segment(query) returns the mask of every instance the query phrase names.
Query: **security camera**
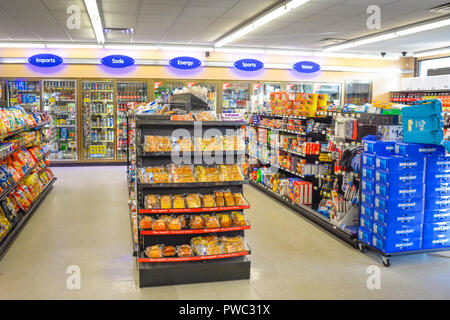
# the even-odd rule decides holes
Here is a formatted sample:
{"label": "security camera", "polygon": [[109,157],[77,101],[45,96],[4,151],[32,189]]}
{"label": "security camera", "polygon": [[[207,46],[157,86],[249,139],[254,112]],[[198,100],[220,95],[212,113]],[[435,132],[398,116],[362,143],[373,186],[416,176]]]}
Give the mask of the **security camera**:
{"label": "security camera", "polygon": [[381,56],[384,57],[386,56],[386,52],[381,52]]}
{"label": "security camera", "polygon": [[407,53],[406,51],[402,51],[402,56],[405,57],[406,57]]}
{"label": "security camera", "polygon": [[205,54],[206,57],[209,57],[210,56],[210,52],[208,51],[206,51]]}

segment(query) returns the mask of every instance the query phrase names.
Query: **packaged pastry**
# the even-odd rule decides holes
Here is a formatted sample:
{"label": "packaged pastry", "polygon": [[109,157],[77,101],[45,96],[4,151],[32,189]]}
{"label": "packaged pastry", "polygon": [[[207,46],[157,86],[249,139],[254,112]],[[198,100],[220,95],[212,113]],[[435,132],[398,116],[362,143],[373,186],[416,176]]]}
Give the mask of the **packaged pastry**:
{"label": "packaged pastry", "polygon": [[172,216],[168,215],[162,215],[158,218],[164,221],[166,225],[172,220]]}
{"label": "packaged pastry", "polygon": [[171,172],[174,184],[175,183],[191,183],[195,182],[192,166],[186,165],[179,166],[173,165],[171,167]]}
{"label": "packaged pastry", "polygon": [[148,209],[154,209],[158,208],[158,199],[156,195],[150,194],[152,195],[149,195],[145,196],[145,208]]}
{"label": "packaged pastry", "polygon": [[219,207],[224,207],[225,205],[225,200],[223,194],[223,192],[215,192],[215,198],[216,206]]}
{"label": "packaged pastry", "polygon": [[247,225],[247,223],[244,216],[241,212],[235,211],[233,213],[232,211],[233,225],[238,226],[243,226]]}
{"label": "packaged pastry", "polygon": [[176,218],[180,221],[181,229],[185,229],[187,226],[187,224],[186,219],[184,215],[180,215]]}
{"label": "packaged pastry", "polygon": [[171,218],[169,222],[167,224],[168,230],[181,230],[182,228],[181,221],[177,218]]}
{"label": "packaged pastry", "polygon": [[163,246],[161,245],[152,245],[154,246],[147,247],[145,251],[147,257],[152,258],[162,258],[163,256]]}
{"label": "packaged pastry", "polygon": [[215,207],[215,205],[214,196],[211,194],[206,194],[208,195],[203,195],[202,201],[202,205],[204,208]]}
{"label": "packaged pastry", "polygon": [[235,203],[234,198],[231,192],[224,192],[225,205],[228,206],[235,206]]}
{"label": "packaged pastry", "polygon": [[188,257],[193,256],[193,252],[191,247],[192,246],[184,244],[186,245],[181,245],[177,246],[177,253],[179,257]]}
{"label": "packaged pastry", "polygon": [[173,201],[173,208],[176,209],[181,209],[185,208],[185,200],[183,196],[179,195],[175,195]]}
{"label": "packaged pastry", "polygon": [[172,200],[170,196],[168,195],[162,195],[160,199],[160,205],[161,209],[171,209],[172,207]]}
{"label": "packaged pastry", "polygon": [[222,236],[221,238],[220,236],[220,241],[222,245],[223,251],[225,253],[233,253],[245,251],[245,246],[243,238],[239,236],[231,237]]}
{"label": "packaged pastry", "polygon": [[205,215],[203,218],[205,228],[211,229],[214,228],[220,228],[219,220],[215,216],[211,215]]}
{"label": "packaged pastry", "polygon": [[204,228],[204,225],[202,217],[198,215],[191,215],[189,221],[189,227],[192,229],[200,229]]}
{"label": "packaged pastry", "polygon": [[178,152],[188,152],[193,151],[193,146],[191,138],[180,137],[177,139],[175,138],[172,144],[172,150]]}
{"label": "packaged pastry", "polygon": [[200,237],[196,237],[191,239],[191,245],[193,248],[194,253],[200,256],[220,254],[223,252],[218,237],[214,235],[212,236]]}
{"label": "packaged pastry", "polygon": [[200,208],[201,206],[201,198],[199,194],[188,194],[186,197],[186,201],[188,209],[189,208]]}
{"label": "packaged pastry", "polygon": [[161,173],[159,172],[151,174],[153,175],[153,183],[170,183],[170,178],[169,173],[165,172]]}
{"label": "packaged pastry", "polygon": [[228,214],[219,214],[217,215],[219,220],[220,225],[222,228],[226,228],[231,227],[233,223],[232,220],[231,216]]}
{"label": "packaged pastry", "polygon": [[151,229],[152,227],[152,218],[148,216],[146,216],[142,218],[141,217],[140,224],[141,229]]}
{"label": "packaged pastry", "polygon": [[240,193],[235,193],[234,196],[235,204],[238,205],[245,205],[246,203],[244,199],[242,194]]}
{"label": "packaged pastry", "polygon": [[176,255],[176,251],[175,247],[171,246],[164,246],[163,251],[163,256],[166,257],[172,257]]}
{"label": "packaged pastry", "polygon": [[157,231],[165,231],[167,228],[165,220],[160,218],[161,219],[154,220],[152,223],[152,230]]}

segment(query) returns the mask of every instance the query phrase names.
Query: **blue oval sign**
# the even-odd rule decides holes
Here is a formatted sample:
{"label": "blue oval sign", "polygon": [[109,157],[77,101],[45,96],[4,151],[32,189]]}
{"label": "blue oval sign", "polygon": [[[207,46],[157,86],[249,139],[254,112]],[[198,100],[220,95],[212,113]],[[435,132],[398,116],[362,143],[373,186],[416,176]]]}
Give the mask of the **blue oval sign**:
{"label": "blue oval sign", "polygon": [[28,59],[29,63],[35,66],[42,67],[52,67],[57,66],[63,63],[63,59],[61,57],[51,54],[36,54],[38,55],[34,55]]}
{"label": "blue oval sign", "polygon": [[169,63],[172,67],[180,69],[193,69],[198,67],[201,65],[201,61],[193,57],[184,56],[182,57],[177,57],[170,60]]}
{"label": "blue oval sign", "polygon": [[122,55],[111,55],[105,57],[101,59],[101,63],[106,66],[113,68],[123,68],[131,66],[135,63],[134,59],[128,56]]}
{"label": "blue oval sign", "polygon": [[235,68],[244,71],[256,71],[261,69],[264,67],[264,63],[258,60],[254,59],[242,59],[235,62],[234,65]]}
{"label": "blue oval sign", "polygon": [[320,65],[314,62],[310,61],[302,61],[295,64],[294,63],[293,69],[299,72],[304,73],[314,73],[320,71],[321,68]]}

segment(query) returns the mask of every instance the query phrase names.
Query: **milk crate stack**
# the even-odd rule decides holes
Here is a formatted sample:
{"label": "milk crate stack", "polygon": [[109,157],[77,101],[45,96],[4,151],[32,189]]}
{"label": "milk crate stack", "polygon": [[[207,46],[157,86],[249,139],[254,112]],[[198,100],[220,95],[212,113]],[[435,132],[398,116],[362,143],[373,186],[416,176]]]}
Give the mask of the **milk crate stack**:
{"label": "milk crate stack", "polygon": [[442,146],[386,141],[377,141],[370,136],[363,139],[363,157],[361,207],[358,237],[360,241],[385,253],[391,253],[407,251],[414,251],[450,247],[450,157],[445,156],[445,150]]}

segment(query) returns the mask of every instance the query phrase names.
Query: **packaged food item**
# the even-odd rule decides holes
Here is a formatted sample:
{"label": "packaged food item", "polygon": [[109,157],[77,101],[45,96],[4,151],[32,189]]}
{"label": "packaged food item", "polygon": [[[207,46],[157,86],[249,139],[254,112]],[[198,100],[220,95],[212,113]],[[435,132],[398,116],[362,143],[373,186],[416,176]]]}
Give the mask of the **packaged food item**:
{"label": "packaged food item", "polygon": [[147,247],[145,251],[146,255],[150,258],[162,258],[163,256],[163,245],[152,245],[154,246]]}
{"label": "packaged food item", "polygon": [[238,205],[245,205],[246,203],[244,199],[242,194],[240,193],[235,193],[234,196],[235,204]]}
{"label": "packaged food item", "polygon": [[214,235],[210,236],[202,237],[196,237],[191,239],[191,245],[195,254],[201,256],[221,254],[223,251],[218,238]]}
{"label": "packaged food item", "polygon": [[243,226],[247,225],[247,223],[244,216],[241,212],[235,211],[233,211],[232,214],[233,221],[233,225],[238,226]]}
{"label": "packaged food item", "polygon": [[225,253],[233,253],[245,251],[245,245],[244,240],[241,236],[229,237],[223,236],[219,238],[222,245],[223,251]]}
{"label": "packaged food item", "polygon": [[163,256],[166,257],[172,257],[176,255],[176,248],[172,246],[164,246],[163,251]]}
{"label": "packaged food item", "polygon": [[152,230],[157,231],[163,231],[167,230],[167,226],[165,220],[160,218],[161,219],[154,220],[152,223]]}
{"label": "packaged food item", "polygon": [[184,215],[180,215],[176,218],[180,221],[181,229],[185,229],[187,227],[187,223],[186,219]]}
{"label": "packaged food item", "polygon": [[225,205],[228,206],[235,206],[235,203],[234,198],[231,192],[227,191],[228,192],[224,192]]}
{"label": "packaged food item", "polygon": [[172,200],[170,196],[168,195],[164,195],[160,197],[160,203],[161,209],[171,209],[172,207]]}
{"label": "packaged food item", "polygon": [[219,165],[219,170],[221,175],[223,179],[223,181],[236,181],[243,180],[244,178],[242,172],[238,164],[233,164],[231,165]]}
{"label": "packaged food item", "polygon": [[169,222],[167,224],[168,230],[181,230],[182,228],[181,221],[177,218],[171,218]]}
{"label": "packaged food item", "polygon": [[191,246],[189,245],[183,244],[185,245],[181,245],[177,246],[177,253],[179,257],[188,257],[193,256],[193,252]]}
{"label": "packaged food item", "polygon": [[211,215],[204,215],[203,219],[205,228],[211,229],[214,228],[220,228],[219,220],[215,216]]}
{"label": "packaged food item", "polygon": [[152,227],[152,218],[148,216],[146,216],[142,218],[141,217],[140,224],[141,229],[151,229]]}
{"label": "packaged food item", "polygon": [[195,182],[195,180],[192,166],[188,165],[184,165],[178,166],[172,164],[170,168],[170,172],[174,183],[191,183]]}
{"label": "packaged food item", "polygon": [[156,195],[150,194],[152,195],[149,195],[145,196],[145,209],[154,209],[158,208],[158,199]]}
{"label": "packaged food item", "polygon": [[225,205],[225,201],[224,197],[223,192],[215,192],[215,198],[216,206],[219,207],[224,207]]}
{"label": "packaged food item", "polygon": [[189,194],[186,196],[186,200],[188,208],[200,208],[201,206],[201,198],[199,194]]}
{"label": "packaged food item", "polygon": [[232,219],[230,215],[231,214],[227,214],[223,213],[217,215],[219,220],[220,226],[223,228],[227,228],[232,226]]}
{"label": "packaged food item", "polygon": [[194,147],[191,138],[181,137],[180,137],[176,139],[173,139],[172,144],[172,150],[176,152],[190,152],[194,150]]}
{"label": "packaged food item", "polygon": [[204,228],[204,225],[202,217],[199,215],[191,215],[189,221],[189,227],[192,229],[200,229]]}
{"label": "packaged food item", "polygon": [[212,111],[200,111],[196,114],[195,115],[195,119],[198,121],[215,121],[217,120],[217,116],[216,112]]}
{"label": "packaged food item", "polygon": [[176,209],[181,209],[185,208],[185,200],[183,196],[181,195],[175,195],[173,201],[173,208]]}
{"label": "packaged food item", "polygon": [[211,194],[206,194],[208,195],[203,195],[202,201],[202,205],[204,208],[215,207],[215,205],[214,196]]}

